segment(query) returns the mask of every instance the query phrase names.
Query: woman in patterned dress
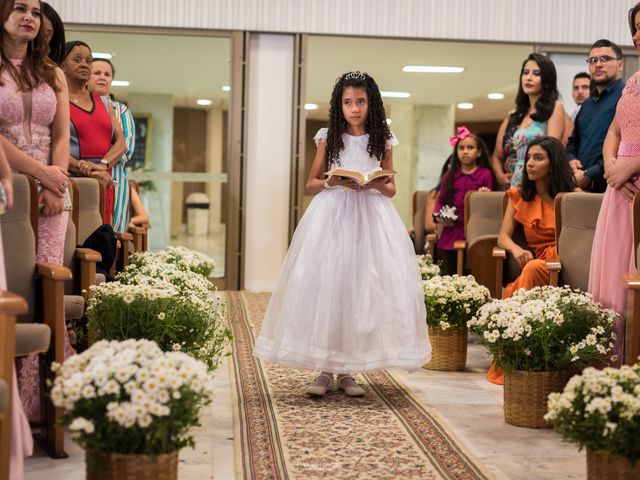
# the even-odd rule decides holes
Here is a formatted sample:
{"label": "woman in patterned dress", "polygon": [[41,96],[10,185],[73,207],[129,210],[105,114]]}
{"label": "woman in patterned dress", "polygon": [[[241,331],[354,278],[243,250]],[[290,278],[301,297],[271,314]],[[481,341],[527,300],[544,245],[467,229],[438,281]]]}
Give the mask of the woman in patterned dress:
{"label": "woman in patterned dress", "polygon": [[[114,212],[112,225],[115,232],[124,232],[128,231],[130,219],[130,192],[126,169],[126,165],[133,154],[135,146],[135,129],[133,117],[130,110],[125,104],[112,99],[111,103],[124,134],[126,146],[126,152],[113,167],[113,178],[115,185],[115,191]],[[110,61],[106,59],[94,59],[92,66],[92,76],[89,82],[89,90],[103,97],[110,96],[110,90],[115,74],[115,69]]]}

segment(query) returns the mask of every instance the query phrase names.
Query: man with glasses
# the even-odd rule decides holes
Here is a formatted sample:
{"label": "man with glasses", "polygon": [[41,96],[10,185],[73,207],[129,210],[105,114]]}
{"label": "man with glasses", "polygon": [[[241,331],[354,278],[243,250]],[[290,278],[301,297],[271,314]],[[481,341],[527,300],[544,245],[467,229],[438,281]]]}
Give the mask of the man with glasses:
{"label": "man with glasses", "polygon": [[583,190],[600,193],[606,190],[606,182],[603,177],[604,171],[604,163],[602,153],[603,144],[610,124],[615,114],[617,103],[621,96],[625,83],[621,80],[624,64],[622,58],[622,50],[614,43],[604,38],[595,42],[590,49],[587,60],[592,88],[591,95],[582,104],[579,112],[575,119],[573,132],[569,139],[567,146],[567,151],[575,176],[577,184]]}

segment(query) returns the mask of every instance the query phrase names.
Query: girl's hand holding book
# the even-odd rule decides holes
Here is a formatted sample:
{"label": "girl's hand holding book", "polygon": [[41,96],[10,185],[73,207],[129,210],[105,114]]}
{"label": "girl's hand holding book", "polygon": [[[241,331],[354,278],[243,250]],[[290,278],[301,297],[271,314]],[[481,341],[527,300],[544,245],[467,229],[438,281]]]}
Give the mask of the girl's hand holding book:
{"label": "girl's hand holding book", "polygon": [[360,189],[366,190],[370,189],[374,189],[383,194],[384,187],[387,183],[391,181],[390,177],[379,177],[361,186]]}
{"label": "girl's hand holding book", "polygon": [[359,191],[361,188],[355,180],[351,178],[347,177],[343,177],[335,175],[329,177],[326,183],[332,187],[341,187]]}

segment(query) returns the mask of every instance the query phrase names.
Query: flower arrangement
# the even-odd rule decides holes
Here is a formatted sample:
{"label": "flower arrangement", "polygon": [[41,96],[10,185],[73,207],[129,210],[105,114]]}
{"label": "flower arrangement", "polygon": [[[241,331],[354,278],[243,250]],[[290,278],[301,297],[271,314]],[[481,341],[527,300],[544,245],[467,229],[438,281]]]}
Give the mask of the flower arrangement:
{"label": "flower arrangement", "polygon": [[210,290],[210,284],[204,275],[210,273],[209,267],[214,263],[205,259],[202,269],[197,263],[203,254],[189,254],[185,247],[169,247],[168,252],[163,251],[139,255],[134,260],[113,282],[90,287],[95,294],[89,301],[88,313],[90,320],[89,327],[98,339],[121,340],[132,338],[144,338],[155,341],[163,350],[183,351],[206,363],[210,370],[214,370],[228,353],[228,347],[232,337],[228,322],[226,305],[221,298]]}
{"label": "flower arrangement", "polygon": [[423,282],[423,287],[427,312],[427,322],[429,326],[438,327],[443,330],[454,328],[466,327],[468,318],[476,314],[477,310],[489,300],[490,296],[489,290],[476,282],[473,276],[443,276],[437,275]]}
{"label": "flower arrangement", "polygon": [[160,455],[178,450],[184,446],[194,446],[194,440],[189,434],[189,428],[197,425],[200,409],[211,402],[211,393],[206,365],[181,352],[162,352],[156,343],[146,340],[127,340],[122,342],[114,341],[100,341],[81,354],[72,356],[61,365],[55,365],[57,376],[50,394],[54,405],[66,410],[61,422],[67,425],[78,443],[87,450],[112,453]]}
{"label": "flower arrangement", "polygon": [[421,275],[423,280],[427,280],[431,278],[436,275],[440,275],[440,268],[438,264],[434,263],[432,258],[428,253],[423,255],[417,255],[417,258],[420,269]]}
{"label": "flower arrangement", "polygon": [[600,305],[594,302],[589,294],[566,287],[543,286],[527,290],[518,290],[510,299],[498,300],[484,305],[467,324],[470,329],[483,337],[485,344],[495,359],[497,366],[508,372],[516,370],[542,372],[563,370],[571,365],[581,368],[594,361],[604,358],[613,346],[614,335],[612,329],[615,312],[603,309]]}
{"label": "flower arrangement", "polygon": [[578,444],[581,448],[586,447],[593,450],[603,450],[611,454],[634,460],[640,459],[640,418],[640,363],[633,366],[623,366],[619,369],[609,368],[602,370],[587,367],[581,375],[574,376],[568,383],[562,393],[552,393],[548,400],[548,412],[545,418],[553,424],[556,430],[562,434],[565,440]]}
{"label": "flower arrangement", "polygon": [[448,223],[454,223],[457,221],[458,217],[455,206],[443,205],[438,212],[433,214],[434,218],[439,218]]}
{"label": "flower arrangement", "polygon": [[182,246],[170,246],[158,251],[151,251],[135,253],[130,257],[129,264],[140,267],[146,264],[170,264],[174,265],[181,270],[188,270],[201,275],[206,278],[210,277],[214,270],[215,266],[214,260],[202,253],[194,251]]}

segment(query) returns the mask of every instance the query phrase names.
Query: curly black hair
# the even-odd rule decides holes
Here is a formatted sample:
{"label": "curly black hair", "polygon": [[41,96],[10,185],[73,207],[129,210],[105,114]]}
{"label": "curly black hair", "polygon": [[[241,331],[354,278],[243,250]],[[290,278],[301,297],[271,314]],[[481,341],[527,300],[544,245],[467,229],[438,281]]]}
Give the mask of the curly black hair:
{"label": "curly black hair", "polygon": [[362,88],[366,90],[368,99],[368,113],[365,123],[365,130],[369,135],[367,150],[370,156],[382,161],[385,155],[387,140],[391,138],[391,133],[386,122],[386,115],[379,87],[371,76],[363,72],[347,72],[337,79],[331,97],[329,112],[329,124],[326,143],[326,160],[329,167],[333,164],[340,165],[339,159],[340,153],[344,146],[342,135],[347,130],[347,122],[342,111],[342,98],[343,92],[346,87]]}
{"label": "curly black hair", "polygon": [[[458,141],[454,147],[453,152],[450,158],[449,167],[445,178],[441,179],[442,189],[442,205],[453,205],[454,188],[455,172],[462,167],[457,151]],[[476,161],[477,165],[487,168],[491,172],[493,179],[493,185],[496,185],[495,176],[491,166],[489,150],[484,141],[479,136],[471,135],[476,141],[480,154]]]}
{"label": "curly black hair", "polygon": [[[576,185],[575,177],[569,164],[569,160],[565,149],[561,142],[555,138],[546,136],[534,139],[528,145],[525,157],[527,159],[530,148],[534,146],[538,146],[544,149],[547,154],[549,161],[549,171],[547,183],[548,193],[551,198],[555,198],[558,193],[575,191]],[[529,201],[533,200],[537,193],[535,182],[531,181],[525,171],[520,189],[521,194],[523,201]]]}
{"label": "curly black hair", "polygon": [[529,97],[524,91],[522,85],[522,75],[527,62],[532,61],[537,63],[540,71],[542,92],[535,105],[535,112],[531,116],[532,120],[543,122],[547,121],[551,116],[555,107],[555,103],[559,98],[559,93],[557,87],[557,75],[555,66],[551,60],[545,55],[532,52],[522,64],[518,81],[519,86],[516,98],[516,111],[510,115],[510,124],[519,125],[528,114],[531,107]]}

